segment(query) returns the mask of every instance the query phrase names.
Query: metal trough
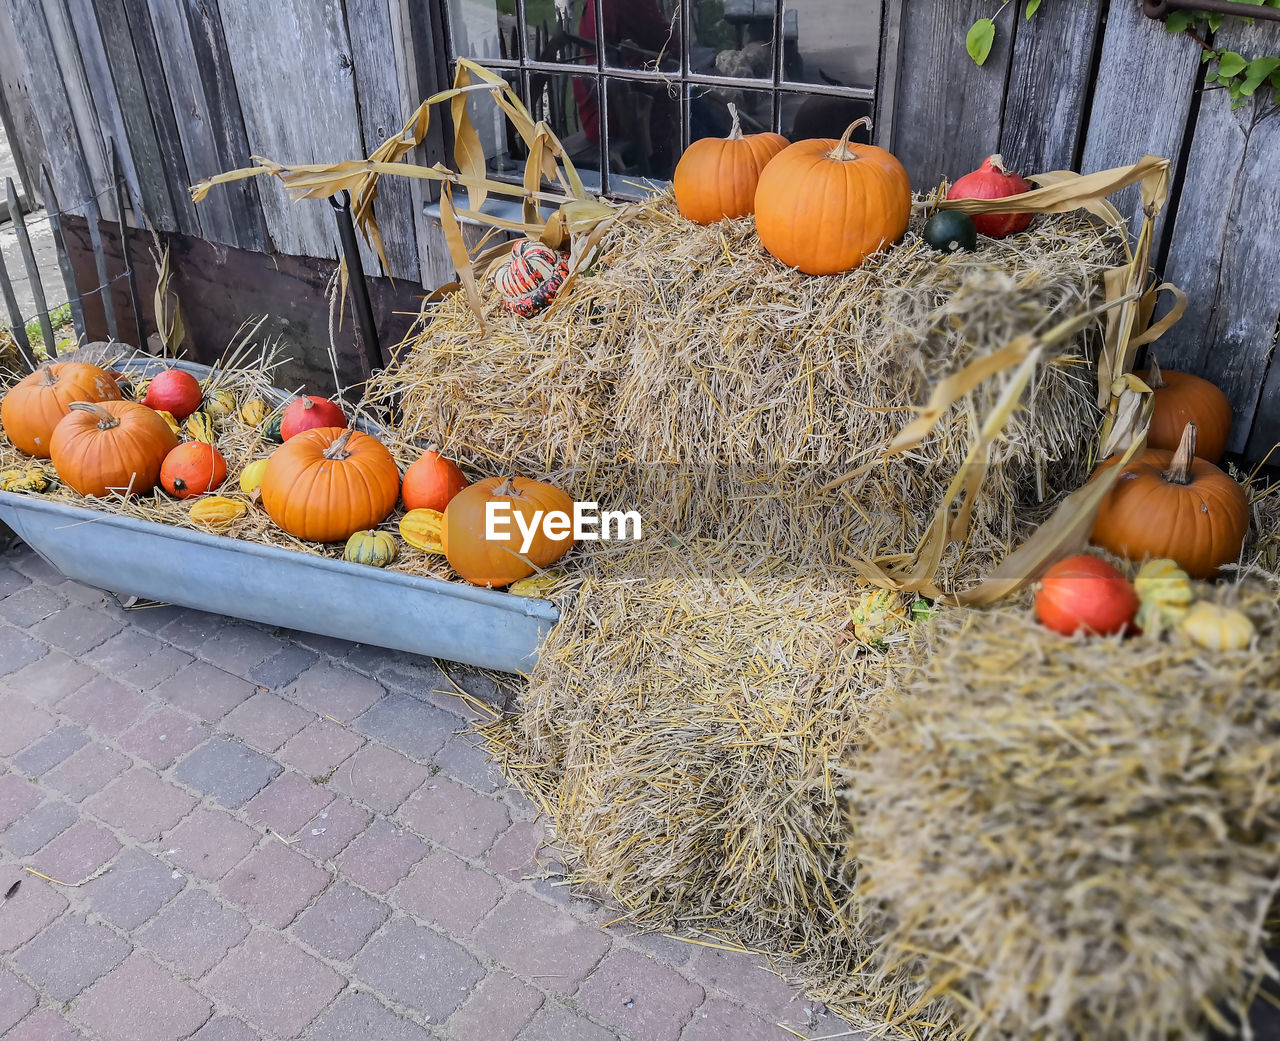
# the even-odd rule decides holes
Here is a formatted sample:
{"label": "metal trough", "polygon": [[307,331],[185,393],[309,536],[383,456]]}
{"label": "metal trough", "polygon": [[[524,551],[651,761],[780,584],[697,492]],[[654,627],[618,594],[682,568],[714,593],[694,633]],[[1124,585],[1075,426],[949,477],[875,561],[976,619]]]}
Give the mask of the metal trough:
{"label": "metal trough", "polygon": [[[117,594],[145,598],[264,623],[514,673],[531,671],[541,639],[559,619],[556,607],[548,601],[362,565],[127,517],[23,494],[0,492],[0,517],[43,559],[72,579]],[[210,370],[187,362],[180,366],[202,377]]]}

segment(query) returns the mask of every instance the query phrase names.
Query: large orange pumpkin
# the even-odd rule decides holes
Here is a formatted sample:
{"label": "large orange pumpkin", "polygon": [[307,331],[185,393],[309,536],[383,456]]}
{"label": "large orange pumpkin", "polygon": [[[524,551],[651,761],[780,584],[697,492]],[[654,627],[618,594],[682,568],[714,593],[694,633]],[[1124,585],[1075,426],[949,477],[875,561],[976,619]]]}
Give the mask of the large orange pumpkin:
{"label": "large orange pumpkin", "polygon": [[819,139],[796,142],[782,151],[763,169],[757,189],[755,203],[757,229],[762,244],[777,259],[810,275],[839,273],[858,267],[869,255],[901,239],[908,226],[912,200],[908,175],[900,162],[888,152],[874,145],[850,144],[850,136],[858,126],[869,122],[864,119],[851,124],[839,141]]}
{"label": "large orange pumpkin", "polygon": [[388,517],[396,505],[400,486],[398,466],[383,444],[368,434],[344,428],[329,427],[306,430],[293,436],[270,456],[261,487],[262,504],[274,523],[297,538],[319,542],[345,542],[354,532],[375,527]]}
{"label": "large orange pumpkin", "polygon": [[770,160],[789,145],[786,138],[773,132],[743,136],[736,106],[729,104],[732,124],[728,139],[704,138],[692,142],[682,155],[675,169],[673,180],[674,197],[681,214],[691,221],[705,225],[727,218],[735,219],[754,213],[756,191],[761,173]]}
{"label": "large orange pumpkin", "polygon": [[[478,585],[502,587],[533,574],[536,569],[548,567],[566,554],[574,543],[571,531],[558,538],[550,538],[540,522],[527,553],[521,553],[524,537],[514,517],[516,513],[523,516],[527,527],[556,510],[572,518],[574,502],[563,492],[551,485],[521,477],[494,477],[472,484],[453,497],[445,511],[441,541],[445,555],[453,569],[466,580]],[[486,539],[486,509],[489,502],[504,503],[511,516],[508,522],[496,527],[497,539]]]}
{"label": "large orange pumpkin", "polygon": [[60,479],[82,495],[103,497],[113,492],[143,495],[150,493],[157,483],[164,459],[178,442],[172,430],[157,412],[140,403],[123,401],[105,401],[100,403],[72,402],[68,413],[55,427],[50,444],[51,460]]}
{"label": "large orange pumpkin", "polygon": [[1197,455],[1213,463],[1220,461],[1228,445],[1232,416],[1232,407],[1225,394],[1211,382],[1193,374],[1161,369],[1156,356],[1152,352],[1148,371],[1136,373],[1153,391],[1153,412],[1147,439],[1148,447],[1173,451],[1177,448],[1187,423],[1194,423],[1197,431]]}
{"label": "large orange pumpkin", "polygon": [[27,375],[9,390],[0,404],[0,423],[12,443],[23,453],[41,458],[50,458],[50,440],[54,429],[67,412],[72,401],[96,402],[121,399],[122,395],[117,381],[112,374],[97,366],[78,362],[48,364]]}
{"label": "large orange pumpkin", "polygon": [[1192,578],[1211,578],[1221,566],[1239,558],[1249,523],[1249,509],[1245,492],[1238,483],[1212,463],[1195,456],[1196,425],[1188,423],[1176,453],[1158,449],[1147,449],[1123,471],[1099,509],[1091,536],[1094,544],[1133,561],[1169,557]]}

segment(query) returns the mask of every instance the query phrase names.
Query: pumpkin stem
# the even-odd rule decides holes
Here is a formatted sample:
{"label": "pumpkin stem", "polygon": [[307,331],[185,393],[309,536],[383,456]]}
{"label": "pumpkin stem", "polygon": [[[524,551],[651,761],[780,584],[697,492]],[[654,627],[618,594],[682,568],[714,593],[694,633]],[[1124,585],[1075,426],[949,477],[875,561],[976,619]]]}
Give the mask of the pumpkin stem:
{"label": "pumpkin stem", "polygon": [[1002,154],[997,153],[990,156],[988,160],[990,167],[1003,176],[1010,176],[1010,172],[1003,158]]}
{"label": "pumpkin stem", "polygon": [[829,154],[830,158],[842,161],[850,161],[855,160],[859,157],[850,149],[850,139],[854,131],[865,125],[870,133],[872,129],[872,120],[868,117],[862,117],[854,122],[847,128],[836,146]]}
{"label": "pumpkin stem", "polygon": [[494,497],[519,497],[521,493],[516,488],[514,484],[514,477],[508,475],[493,492]]}
{"label": "pumpkin stem", "polygon": [[732,121],[732,125],[727,140],[743,140],[743,135],[737,105],[731,102],[727,105]]}
{"label": "pumpkin stem", "polygon": [[73,402],[68,405],[70,409],[89,412],[97,418],[97,425],[99,430],[107,430],[119,426],[119,420],[99,404],[91,402]]}
{"label": "pumpkin stem", "polygon": [[1185,428],[1179,445],[1171,461],[1169,469],[1164,473],[1164,478],[1171,483],[1182,485],[1187,485],[1191,483],[1191,467],[1195,457],[1196,441],[1196,426],[1194,422],[1189,422]]}
{"label": "pumpkin stem", "polygon": [[1149,358],[1149,363],[1147,373],[1146,383],[1153,390],[1162,389],[1167,385],[1165,381],[1155,353],[1151,352]]}
{"label": "pumpkin stem", "polygon": [[42,370],[42,376],[39,385],[46,387],[54,386],[57,381],[50,367],[45,366]]}
{"label": "pumpkin stem", "polygon": [[347,444],[353,432],[351,429],[347,429],[340,436],[328,446],[323,453],[323,457],[328,460],[342,460],[347,458],[352,454],[347,449]]}
{"label": "pumpkin stem", "polygon": [[304,410],[308,410],[312,409],[316,406],[309,396],[304,396],[302,399]]}

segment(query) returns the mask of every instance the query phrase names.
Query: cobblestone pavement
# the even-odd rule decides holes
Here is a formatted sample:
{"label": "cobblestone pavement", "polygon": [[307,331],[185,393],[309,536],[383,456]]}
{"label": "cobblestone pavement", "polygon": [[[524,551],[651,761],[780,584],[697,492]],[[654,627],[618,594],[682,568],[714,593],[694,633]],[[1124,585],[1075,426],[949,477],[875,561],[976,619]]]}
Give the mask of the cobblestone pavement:
{"label": "cobblestone pavement", "polygon": [[170,607],[126,611],[98,591],[69,582],[21,545],[0,556],[0,1037],[15,1041],[160,1041],[306,1037],[318,1041],[609,1041],[794,1041],[795,1036],[855,1038],[847,1024],[814,1008],[752,957],[628,931],[608,908],[575,895],[557,878],[557,861],[531,805],[507,786],[464,733],[468,710],[433,661]]}

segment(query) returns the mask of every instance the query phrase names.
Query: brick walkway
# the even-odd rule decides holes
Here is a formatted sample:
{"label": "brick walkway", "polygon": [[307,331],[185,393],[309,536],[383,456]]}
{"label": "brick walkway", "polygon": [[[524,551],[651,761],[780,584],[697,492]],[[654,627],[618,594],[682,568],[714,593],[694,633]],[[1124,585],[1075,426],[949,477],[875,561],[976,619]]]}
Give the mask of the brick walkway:
{"label": "brick walkway", "polygon": [[[794,1041],[794,1037],[855,1037],[845,1023],[813,1007],[754,959],[610,925],[616,914],[559,884],[556,859],[530,804],[510,789],[463,735],[467,709],[432,661],[168,607],[126,612],[95,590],[68,582],[22,546],[0,555],[0,1036],[13,1041],[160,1041],[306,1037],[320,1041],[609,1041]],[[70,885],[51,885],[26,867]]]}

